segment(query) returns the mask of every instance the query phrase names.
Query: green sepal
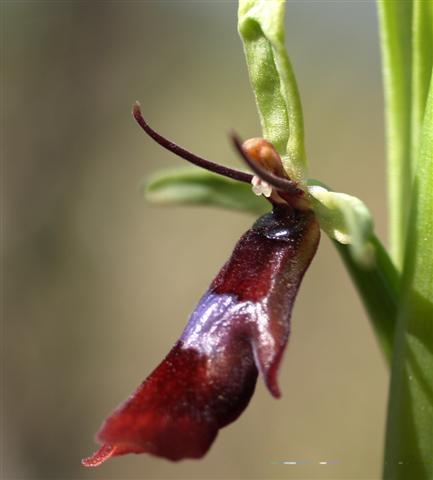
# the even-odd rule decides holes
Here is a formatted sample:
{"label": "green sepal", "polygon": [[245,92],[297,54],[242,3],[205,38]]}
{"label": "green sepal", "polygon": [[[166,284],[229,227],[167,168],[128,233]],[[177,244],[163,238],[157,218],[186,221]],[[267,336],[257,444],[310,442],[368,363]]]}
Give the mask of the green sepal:
{"label": "green sepal", "polygon": [[302,110],[296,80],[284,44],[284,22],[285,4],[284,0],[240,0],[238,14],[238,30],[242,39],[251,83],[259,113],[264,137],[272,143],[280,155],[289,177],[302,182],[305,178],[307,166],[304,143],[304,134]]}
{"label": "green sepal", "polygon": [[203,205],[219,207],[231,210],[245,211],[250,213],[260,215],[271,209],[269,203],[262,198],[254,195],[249,184],[241,183],[195,167],[181,167],[172,169],[164,170],[158,172],[144,181],[141,188],[146,199],[150,202],[165,205]]}

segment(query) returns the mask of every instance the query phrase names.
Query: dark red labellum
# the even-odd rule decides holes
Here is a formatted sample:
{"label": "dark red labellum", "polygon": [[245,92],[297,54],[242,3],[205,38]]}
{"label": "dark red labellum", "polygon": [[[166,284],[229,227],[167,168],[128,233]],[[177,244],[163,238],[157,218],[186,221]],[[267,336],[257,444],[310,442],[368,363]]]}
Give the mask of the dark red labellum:
{"label": "dark red labellum", "polygon": [[172,460],[202,457],[207,451],[221,428],[234,421],[246,407],[254,391],[258,372],[262,374],[271,394],[278,397],[280,393],[277,382],[277,373],[290,331],[290,318],[294,300],[304,273],[315,253],[320,235],[318,225],[311,211],[295,211],[289,207],[281,207],[262,217],[239,240],[231,257],[214,280],[194,311],[180,339],[162,362],[127,401],[106,419],[96,438],[103,446],[92,456],[82,461],[85,466],[97,466],[112,456],[145,452]]}

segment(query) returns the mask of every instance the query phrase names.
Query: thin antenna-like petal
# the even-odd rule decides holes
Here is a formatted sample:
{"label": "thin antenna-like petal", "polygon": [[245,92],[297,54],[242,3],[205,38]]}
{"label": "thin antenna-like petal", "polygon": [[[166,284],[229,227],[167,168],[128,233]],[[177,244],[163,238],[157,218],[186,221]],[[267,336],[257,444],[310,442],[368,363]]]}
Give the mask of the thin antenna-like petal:
{"label": "thin antenna-like petal", "polygon": [[163,147],[180,157],[200,167],[218,174],[240,181],[247,183],[250,183],[252,179],[252,175],[248,172],[244,172],[212,162],[194,154],[172,142],[153,130],[145,120],[142,115],[140,104],[136,102],[133,107],[133,116],[137,122],[150,137]]}

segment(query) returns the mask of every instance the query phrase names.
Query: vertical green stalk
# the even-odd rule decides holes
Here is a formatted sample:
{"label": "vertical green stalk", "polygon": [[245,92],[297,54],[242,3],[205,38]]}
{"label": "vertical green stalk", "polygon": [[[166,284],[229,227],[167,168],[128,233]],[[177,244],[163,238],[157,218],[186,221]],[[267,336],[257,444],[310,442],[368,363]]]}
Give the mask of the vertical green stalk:
{"label": "vertical green stalk", "polygon": [[398,268],[402,267],[404,253],[406,232],[412,173],[410,160],[411,152],[411,39],[412,13],[412,0],[378,0],[378,4],[383,62],[383,76],[384,80],[388,167],[389,219],[391,255]]}
{"label": "vertical green stalk", "polygon": [[433,34],[433,0],[415,0],[413,6],[413,37],[412,44],[413,48],[412,63],[412,133],[412,152],[411,156],[412,160],[412,171],[414,171],[415,163],[418,157],[421,129],[424,116],[426,103],[432,68]]}
{"label": "vertical green stalk", "polygon": [[403,272],[393,356],[387,425],[384,477],[392,479],[413,478],[419,480],[433,479],[433,253],[433,96],[431,84],[433,51],[433,0],[379,0],[379,9],[384,70],[389,171],[391,244],[394,259]]}
{"label": "vertical green stalk", "polygon": [[392,374],[389,401],[384,477],[388,479],[408,479],[425,480],[433,478],[433,228],[432,224],[433,216],[433,84],[431,84],[428,103],[425,112],[418,159],[415,171],[411,210],[409,220],[409,232],[402,284],[403,295],[398,320],[392,368]]}

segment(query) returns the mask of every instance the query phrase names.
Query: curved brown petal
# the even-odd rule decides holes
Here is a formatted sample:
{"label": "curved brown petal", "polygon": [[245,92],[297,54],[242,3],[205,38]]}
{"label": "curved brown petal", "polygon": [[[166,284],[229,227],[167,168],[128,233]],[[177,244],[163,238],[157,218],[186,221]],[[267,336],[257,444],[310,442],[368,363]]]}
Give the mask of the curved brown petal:
{"label": "curved brown petal", "polygon": [[82,463],[87,466],[97,466],[110,457],[130,453],[146,452],[173,460],[202,457],[207,451],[221,428],[234,421],[246,407],[254,391],[258,370],[261,372],[270,391],[277,398],[280,394],[277,382],[278,369],[290,331],[290,317],[295,297],[304,273],[315,253],[319,238],[319,229],[312,212],[295,212],[284,206],[262,217],[238,242],[231,257],[214,280],[194,311],[180,339],[163,361],[128,400],[106,419],[97,437],[103,447]]}

